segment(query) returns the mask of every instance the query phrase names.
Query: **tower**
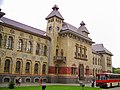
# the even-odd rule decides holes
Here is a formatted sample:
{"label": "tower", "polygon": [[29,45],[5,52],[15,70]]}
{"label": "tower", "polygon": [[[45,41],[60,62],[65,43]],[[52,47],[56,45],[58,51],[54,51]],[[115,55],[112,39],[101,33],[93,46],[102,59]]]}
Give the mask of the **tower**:
{"label": "tower", "polygon": [[51,44],[50,48],[51,46],[50,51],[50,59],[49,63],[50,61],[49,66],[49,71],[48,72],[50,76],[54,74],[55,74],[55,62],[54,64],[55,60],[54,59],[58,52],[57,50],[58,46],[58,37],[59,37],[58,33],[61,31],[64,18],[62,16],[58,10],[59,9],[57,5],[54,5],[53,9],[52,7],[53,11],[46,17],[47,23],[47,27],[46,31],[47,37],[48,35],[51,39]]}
{"label": "tower", "polygon": [[51,40],[53,37],[55,39],[56,36],[56,39],[58,35],[58,31],[59,33],[62,28],[62,26],[63,20],[64,20],[62,16],[59,12],[58,9],[59,9],[57,5],[54,5],[53,9],[52,7],[53,11],[46,17],[47,23],[47,34],[50,38],[51,36]]}

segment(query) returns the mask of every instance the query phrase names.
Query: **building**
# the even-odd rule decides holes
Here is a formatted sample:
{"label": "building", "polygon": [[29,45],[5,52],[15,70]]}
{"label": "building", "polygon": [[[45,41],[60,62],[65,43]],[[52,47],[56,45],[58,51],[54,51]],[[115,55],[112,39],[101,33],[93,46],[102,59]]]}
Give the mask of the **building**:
{"label": "building", "polygon": [[89,80],[94,77],[96,73],[105,72],[112,72],[112,53],[106,49],[103,45],[104,44],[97,44],[93,45],[94,43],[90,37],[89,38],[89,34],[90,34],[83,21],[80,23],[80,27],[76,28],[76,27],[66,22],[64,22],[64,18],[63,17],[58,10],[59,10],[58,6],[54,5],[53,9],[50,14],[46,17],[47,23],[46,32],[37,29],[4,17],[3,18],[4,13],[0,11],[0,68],[0,82],[9,82],[12,80],[16,80],[19,76],[22,80],[22,82],[38,82],[39,77],[42,77],[47,78],[47,81],[53,83],[77,83],[79,78],[79,80]]}
{"label": "building", "polygon": [[108,73],[112,72],[112,56],[111,58],[112,54],[112,53],[105,48],[103,44],[94,44],[96,45],[92,45],[92,50],[93,48],[92,52],[93,50],[93,76],[95,76],[95,74],[103,72],[103,73],[106,72],[110,72]]}
{"label": "building", "polygon": [[[12,80],[13,80],[15,81],[18,77],[22,78],[22,82],[38,82],[38,80],[40,76],[44,76],[48,74],[48,63],[50,38],[44,35],[45,33],[45,32],[29,26],[23,24],[9,19],[4,17],[1,17],[0,28],[0,82],[9,82]],[[0,13],[2,13],[1,11]]]}

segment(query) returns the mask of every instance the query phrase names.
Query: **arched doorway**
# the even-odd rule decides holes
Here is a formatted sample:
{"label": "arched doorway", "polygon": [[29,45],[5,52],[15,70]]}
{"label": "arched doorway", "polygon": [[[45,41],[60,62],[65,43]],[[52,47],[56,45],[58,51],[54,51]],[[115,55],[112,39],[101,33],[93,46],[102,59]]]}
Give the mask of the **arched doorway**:
{"label": "arched doorway", "polygon": [[78,73],[79,80],[83,80],[84,78],[84,65],[83,64],[79,64]]}

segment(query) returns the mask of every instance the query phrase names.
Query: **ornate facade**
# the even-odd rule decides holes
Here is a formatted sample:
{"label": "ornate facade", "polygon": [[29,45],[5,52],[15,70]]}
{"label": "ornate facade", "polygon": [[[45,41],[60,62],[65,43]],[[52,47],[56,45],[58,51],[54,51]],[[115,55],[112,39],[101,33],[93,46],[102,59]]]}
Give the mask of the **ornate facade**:
{"label": "ornate facade", "polygon": [[0,82],[9,82],[12,80],[14,80],[19,77],[22,78],[22,82],[37,82],[39,77],[42,76],[46,76],[48,71],[48,61],[49,53],[48,55],[49,50],[49,46],[50,38],[44,35],[45,32],[41,31],[31,27],[17,22],[6,18],[5,17],[1,17],[0,28]]}
{"label": "ornate facade", "polygon": [[91,38],[89,38],[88,34],[90,34],[86,27],[84,22],[82,21],[79,28],[77,28],[74,26],[68,23],[64,22],[64,19],[58,10],[59,9],[56,4],[52,9],[54,10],[46,17],[47,23],[47,25],[46,32],[23,24],[9,19],[4,17],[3,18],[4,13],[0,11],[0,82],[9,82],[12,80],[16,80],[19,76],[22,80],[22,82],[38,82],[38,78],[41,77],[47,78],[48,83],[49,82],[56,83],[74,83],[78,82],[78,78],[80,80],[88,80],[94,77],[96,73],[107,72],[112,72],[112,53],[107,50],[102,44],[98,44],[92,45],[94,43]]}

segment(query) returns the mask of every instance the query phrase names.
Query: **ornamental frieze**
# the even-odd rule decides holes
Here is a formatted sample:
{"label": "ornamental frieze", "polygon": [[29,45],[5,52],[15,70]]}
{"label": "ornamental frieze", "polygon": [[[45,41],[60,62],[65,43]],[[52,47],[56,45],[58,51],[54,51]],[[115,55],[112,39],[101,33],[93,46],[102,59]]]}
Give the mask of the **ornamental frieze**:
{"label": "ornamental frieze", "polygon": [[33,39],[33,36],[31,35],[28,37],[31,39]]}
{"label": "ornamental frieze", "polygon": [[41,39],[42,38],[38,37],[38,41],[41,41]]}
{"label": "ornamental frieze", "polygon": [[43,59],[43,57],[40,57],[41,62]]}
{"label": "ornamental frieze", "polygon": [[14,29],[10,29],[10,33],[12,34],[16,34],[15,33]]}
{"label": "ornamental frieze", "polygon": [[12,56],[13,58],[17,57],[17,53],[16,52],[12,52]]}
{"label": "ornamental frieze", "polygon": [[36,58],[35,56],[34,56],[32,56],[32,60],[34,60],[35,62]]}
{"label": "ornamental frieze", "polygon": [[20,32],[20,36],[24,36],[24,33],[22,32]]}
{"label": "ornamental frieze", "polygon": [[6,51],[2,50],[0,50],[0,56],[2,57],[6,55]]}
{"label": "ornamental frieze", "polygon": [[27,54],[22,54],[22,58],[25,59],[27,58]]}
{"label": "ornamental frieze", "polygon": [[0,24],[0,32],[3,32],[3,28]]}

